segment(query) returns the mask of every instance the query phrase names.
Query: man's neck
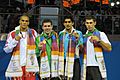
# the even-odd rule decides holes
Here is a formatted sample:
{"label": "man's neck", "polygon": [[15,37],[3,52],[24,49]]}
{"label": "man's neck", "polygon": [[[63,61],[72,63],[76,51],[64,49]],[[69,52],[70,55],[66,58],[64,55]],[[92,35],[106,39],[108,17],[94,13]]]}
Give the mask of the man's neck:
{"label": "man's neck", "polygon": [[51,31],[50,33],[44,33],[48,36],[50,36],[51,35]]}
{"label": "man's neck", "polygon": [[90,32],[94,32],[95,31],[95,27],[94,29],[89,31]]}
{"label": "man's neck", "polygon": [[67,29],[65,30],[69,33],[71,33],[72,29],[73,28],[69,29]]}
{"label": "man's neck", "polygon": [[20,28],[21,33],[22,32],[26,32],[28,28]]}
{"label": "man's neck", "polygon": [[46,33],[47,36],[50,36],[50,33]]}

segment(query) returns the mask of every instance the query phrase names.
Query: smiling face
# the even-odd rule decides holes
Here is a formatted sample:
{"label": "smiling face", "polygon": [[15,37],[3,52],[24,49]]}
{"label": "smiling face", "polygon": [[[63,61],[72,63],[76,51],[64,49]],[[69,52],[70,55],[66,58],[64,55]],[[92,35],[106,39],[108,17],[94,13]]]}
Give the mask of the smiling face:
{"label": "smiling face", "polygon": [[52,32],[53,24],[52,26],[51,22],[44,22],[42,26],[42,28],[44,32],[44,33],[49,34]]}
{"label": "smiling face", "polygon": [[29,23],[29,17],[27,16],[21,16],[19,21],[20,27],[20,28],[22,31],[27,30]]}
{"label": "smiling face", "polygon": [[96,23],[97,22],[92,19],[86,19],[85,24],[88,31],[94,31]]}

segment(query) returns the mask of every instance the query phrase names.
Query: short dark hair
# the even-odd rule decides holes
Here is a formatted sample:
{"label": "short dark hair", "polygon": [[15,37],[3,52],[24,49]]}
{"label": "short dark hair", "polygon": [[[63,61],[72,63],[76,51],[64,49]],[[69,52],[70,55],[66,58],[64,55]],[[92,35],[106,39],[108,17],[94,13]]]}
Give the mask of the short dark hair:
{"label": "short dark hair", "polygon": [[70,19],[73,23],[74,21],[73,17],[69,15],[70,16],[65,16],[63,21],[64,23],[65,19]]}
{"label": "short dark hair", "polygon": [[85,21],[87,18],[88,20],[93,19],[93,21],[96,21],[96,18],[94,16],[90,15],[89,15],[85,17]]}
{"label": "short dark hair", "polygon": [[21,18],[21,17],[26,16],[24,17],[28,17],[28,19],[30,19],[29,15],[26,13],[25,13],[19,17],[19,21]]}
{"label": "short dark hair", "polygon": [[42,27],[44,23],[49,22],[51,23],[51,26],[53,24],[51,20],[49,19],[44,19],[42,22]]}

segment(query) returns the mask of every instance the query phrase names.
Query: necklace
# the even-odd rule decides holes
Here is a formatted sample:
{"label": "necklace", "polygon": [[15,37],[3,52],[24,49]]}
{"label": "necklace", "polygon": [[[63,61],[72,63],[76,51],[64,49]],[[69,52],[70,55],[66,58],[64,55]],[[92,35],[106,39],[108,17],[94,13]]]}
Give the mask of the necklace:
{"label": "necklace", "polygon": [[26,32],[20,32],[22,36],[23,39],[25,39],[27,35]]}

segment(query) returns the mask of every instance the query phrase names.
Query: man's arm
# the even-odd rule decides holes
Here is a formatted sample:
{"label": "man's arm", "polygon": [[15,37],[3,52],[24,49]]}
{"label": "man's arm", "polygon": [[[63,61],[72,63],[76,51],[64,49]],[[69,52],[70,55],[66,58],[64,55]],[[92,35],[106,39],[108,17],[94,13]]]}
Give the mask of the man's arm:
{"label": "man's arm", "polygon": [[7,38],[5,46],[3,50],[7,53],[8,53],[12,52],[14,47],[17,45],[18,41],[16,39],[18,38],[15,37],[14,39],[11,34],[13,34],[11,33],[13,32],[9,33]]}
{"label": "man's arm", "polygon": [[37,57],[41,56],[39,55],[40,53],[39,45],[40,39],[39,41],[39,37],[40,36],[36,37],[35,43],[36,45],[36,49],[35,49]]}
{"label": "man's arm", "polygon": [[111,51],[112,50],[112,46],[108,43],[103,42],[105,41],[99,40],[98,43],[103,49],[107,51]]}
{"label": "man's arm", "polygon": [[90,41],[93,42],[97,42],[103,49],[107,51],[111,51],[112,49],[111,43],[109,41],[105,33],[103,32],[101,32],[100,35],[100,39],[96,36],[91,36],[91,37]]}
{"label": "man's arm", "polygon": [[[76,55],[79,56],[82,51],[83,53],[83,37],[82,32],[78,31],[78,32],[74,34],[76,38],[77,45],[76,46]],[[80,53],[79,51],[80,49]]]}
{"label": "man's arm", "polygon": [[82,53],[83,49],[83,35],[81,31],[79,34],[79,38],[78,42],[79,48]]}

